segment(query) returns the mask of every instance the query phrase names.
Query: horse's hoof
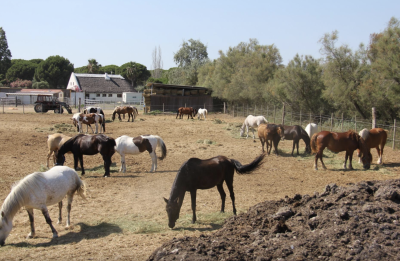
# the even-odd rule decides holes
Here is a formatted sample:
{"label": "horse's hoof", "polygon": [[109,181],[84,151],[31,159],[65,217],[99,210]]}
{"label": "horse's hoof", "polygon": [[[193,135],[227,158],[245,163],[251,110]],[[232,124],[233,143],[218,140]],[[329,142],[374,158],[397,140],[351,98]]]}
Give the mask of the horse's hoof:
{"label": "horse's hoof", "polygon": [[58,234],[54,233],[53,235],[53,239],[58,238]]}
{"label": "horse's hoof", "polygon": [[35,234],[30,233],[27,235],[27,239],[30,239],[35,237]]}

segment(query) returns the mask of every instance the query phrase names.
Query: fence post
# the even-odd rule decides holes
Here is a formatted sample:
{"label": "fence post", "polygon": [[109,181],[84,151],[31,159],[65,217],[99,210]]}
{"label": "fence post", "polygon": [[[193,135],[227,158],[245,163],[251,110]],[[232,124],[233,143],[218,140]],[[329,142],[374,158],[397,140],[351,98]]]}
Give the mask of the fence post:
{"label": "fence post", "polygon": [[320,111],[320,131],[322,131],[322,116]]}
{"label": "fence post", "polygon": [[284,125],[285,117],[285,104],[283,104],[283,108],[282,111],[283,109],[282,116],[282,125]]}
{"label": "fence post", "polygon": [[343,126],[344,118],[344,114],[342,113],[341,127],[341,131],[343,132]]}
{"label": "fence post", "polygon": [[291,111],[291,116],[290,125],[292,125],[293,117],[293,108]]}
{"label": "fence post", "polygon": [[396,128],[396,119],[394,119],[393,134],[393,139],[392,148],[394,151],[395,147],[395,142]]}
{"label": "fence post", "polygon": [[276,105],[274,105],[274,124],[276,121]]}
{"label": "fence post", "polygon": [[333,125],[333,113],[331,113],[331,126],[330,130],[332,133]]}
{"label": "fence post", "polygon": [[376,111],[375,107],[372,107],[372,128],[376,128]]}
{"label": "fence post", "polygon": [[226,113],[226,105],[224,101],[223,103],[223,111],[225,115]]}
{"label": "fence post", "polygon": [[3,105],[3,115],[5,113],[4,110],[4,102]]}
{"label": "fence post", "polygon": [[78,111],[80,114],[81,110],[81,98],[79,98],[78,103]]}
{"label": "fence post", "polygon": [[23,108],[23,115],[24,113],[24,104],[22,104]]}
{"label": "fence post", "polygon": [[268,120],[268,115],[269,107],[267,104],[267,113],[266,114]]}

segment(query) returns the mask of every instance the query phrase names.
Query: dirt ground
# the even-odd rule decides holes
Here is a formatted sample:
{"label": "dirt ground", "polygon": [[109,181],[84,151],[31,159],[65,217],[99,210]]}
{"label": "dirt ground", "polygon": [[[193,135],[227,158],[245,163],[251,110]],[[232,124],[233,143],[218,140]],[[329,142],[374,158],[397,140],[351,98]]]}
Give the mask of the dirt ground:
{"label": "dirt ground", "polygon": [[[206,121],[175,119],[175,114],[145,115],[141,113],[134,123],[124,121],[107,122],[105,135],[115,138],[124,135],[135,136],[143,134],[159,135],[164,141],[168,150],[166,159],[159,161],[157,173],[149,173],[151,166],[151,159],[147,153],[127,157],[127,173],[119,173],[120,161],[117,152],[112,159],[114,163],[110,178],[103,178],[104,171],[101,155],[83,156],[86,175],[82,178],[89,186],[88,201],[75,197],[72,206],[71,217],[72,227],[68,230],[64,229],[66,217],[64,208],[64,224],[56,224],[58,213],[58,206],[49,206],[50,215],[59,234],[59,238],[53,240],[51,231],[40,212],[35,210],[36,239],[25,239],[30,230],[28,216],[25,210],[21,209],[13,219],[14,227],[6,241],[6,245],[0,248],[0,259],[11,260],[32,259],[83,260],[92,259],[97,260],[118,259],[145,260],[161,245],[174,238],[208,235],[221,228],[222,220],[233,215],[229,196],[226,203],[226,213],[221,215],[219,211],[221,203],[217,188],[197,192],[197,224],[191,224],[190,197],[186,196],[175,229],[168,229],[164,198],[168,198],[172,183],[181,164],[191,157],[204,159],[220,155],[239,160],[243,164],[247,164],[261,153],[260,141],[254,142],[250,139],[238,138],[238,126],[243,122],[244,118],[218,114],[210,114]],[[327,184],[334,183],[340,186],[361,181],[398,179],[400,175],[399,152],[386,147],[384,153],[384,166],[372,165],[371,170],[364,171],[356,159],[352,161],[356,170],[348,171],[341,169],[344,153],[335,154],[326,153],[325,163],[329,170],[313,171],[313,156],[304,155],[304,142],[300,143],[300,156],[294,157],[290,156],[292,141],[284,141],[279,144],[280,156],[270,155],[260,169],[249,175],[235,175],[234,188],[238,213],[245,213],[250,207],[267,200],[275,200],[296,195],[314,195],[314,191],[323,192]],[[0,114],[0,198],[2,203],[8,194],[13,183],[33,172],[46,170],[47,136],[59,130],[71,137],[77,133],[69,127],[71,114],[57,115],[51,112],[40,114],[29,112],[24,114],[17,110],[6,110],[5,114]],[[65,165],[73,167],[72,155],[66,155],[67,161]],[[111,118],[111,111],[105,111],[107,120]],[[377,155],[373,149],[374,163]],[[202,142],[210,139],[210,144]]]}

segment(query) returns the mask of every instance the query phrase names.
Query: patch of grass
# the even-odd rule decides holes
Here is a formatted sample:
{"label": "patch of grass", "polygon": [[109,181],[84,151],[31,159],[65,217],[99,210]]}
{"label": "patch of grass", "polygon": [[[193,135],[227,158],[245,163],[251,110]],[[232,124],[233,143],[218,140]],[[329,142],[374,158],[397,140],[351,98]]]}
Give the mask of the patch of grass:
{"label": "patch of grass", "polygon": [[[41,164],[39,169],[38,172],[44,172],[50,169],[46,167],[48,166],[46,166]],[[53,163],[51,162],[50,162],[51,164]]]}
{"label": "patch of grass", "polygon": [[[95,167],[88,169],[90,168],[85,168],[85,172],[86,174],[91,173],[98,173],[103,175],[105,171],[104,166],[103,164]],[[120,170],[119,169],[115,162],[111,164],[110,169],[110,173],[116,173]],[[77,165],[80,166],[80,164]],[[127,169],[128,171],[128,166]],[[79,173],[80,169],[78,172]]]}
{"label": "patch of grass", "polygon": [[36,128],[34,129],[38,132],[55,132],[59,133],[68,132],[74,132],[76,131],[76,127],[71,124],[61,123],[60,124],[56,124],[52,127],[46,128]]}
{"label": "patch of grass", "polygon": [[234,214],[230,211],[223,213],[219,212],[205,213],[198,212],[196,213],[197,219],[196,223],[192,225],[192,214],[187,214],[182,217],[181,216],[177,222],[179,222],[179,226],[183,226],[186,227],[202,225],[202,226],[207,225],[209,225],[213,227],[218,226],[222,226],[222,225],[225,221],[225,219],[230,217]]}
{"label": "patch of grass", "polygon": [[153,110],[155,111],[151,111],[146,114],[153,115],[162,114],[163,112],[159,110]]}
{"label": "patch of grass", "polygon": [[216,118],[216,119],[213,120],[213,123],[216,124],[220,124],[227,123],[225,121],[221,120]]}
{"label": "patch of grass", "polygon": [[216,142],[211,140],[206,139],[204,140],[199,140],[201,139],[197,140],[197,143],[205,144],[212,145],[216,145]]}

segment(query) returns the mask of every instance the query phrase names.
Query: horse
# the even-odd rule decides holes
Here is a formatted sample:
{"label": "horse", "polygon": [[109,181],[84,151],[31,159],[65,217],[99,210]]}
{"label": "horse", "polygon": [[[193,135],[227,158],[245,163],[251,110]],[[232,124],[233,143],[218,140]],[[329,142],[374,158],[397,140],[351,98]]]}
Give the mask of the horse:
{"label": "horse", "polygon": [[240,129],[240,136],[242,137],[244,133],[244,129],[246,126],[247,135],[246,139],[247,138],[249,137],[248,132],[249,134],[249,127],[250,127],[253,133],[253,140],[255,140],[254,129],[255,128],[259,126],[260,124],[265,123],[265,124],[268,123],[267,119],[263,116],[258,116],[248,115],[245,120],[241,128]]}
{"label": "horse", "polygon": [[[380,128],[374,128],[370,130],[369,130],[365,128],[359,132],[359,134],[365,141],[366,145],[370,148],[376,148],[378,155],[378,159],[377,164],[382,164],[382,160],[383,150],[386,143],[387,137],[387,133],[384,129]],[[359,163],[361,163],[361,153],[359,149],[357,149],[357,154],[359,158]]]}
{"label": "horse", "polygon": [[136,155],[144,151],[148,151],[152,159],[152,166],[150,172],[155,172],[157,168],[157,160],[156,149],[158,145],[161,149],[162,155],[158,159],[162,160],[167,156],[167,150],[164,141],[159,136],[153,135],[144,135],[136,137],[131,137],[124,135],[117,138],[116,143],[115,150],[120,154],[121,158],[121,167],[119,171],[125,173],[126,169],[125,154],[131,154]]}
{"label": "horse", "polygon": [[197,112],[198,116],[198,119],[199,121],[202,115],[204,118],[204,120],[206,120],[206,116],[208,113],[207,109],[203,108],[205,109],[199,108]]}
{"label": "horse", "polygon": [[100,107],[86,107],[88,108],[84,109],[83,113],[86,114],[93,113],[100,114],[102,115],[104,120],[103,123],[103,128],[105,133],[105,115],[103,111]]}
{"label": "horse", "polygon": [[180,210],[184,199],[185,194],[188,190],[191,195],[191,203],[193,215],[192,219],[192,223],[195,223],[196,219],[196,195],[197,189],[209,189],[216,186],[220,195],[222,203],[221,208],[221,212],[224,212],[226,195],[223,186],[224,180],[228,188],[232,202],[234,215],[236,215],[235,198],[233,188],[233,178],[235,169],[240,174],[247,174],[259,168],[262,164],[265,154],[262,154],[250,163],[246,165],[242,165],[239,161],[222,156],[219,156],[204,160],[196,158],[191,158],[184,163],[179,169],[172,186],[169,199],[164,198],[166,205],[166,209],[169,221],[168,226],[173,229],[176,221],[179,217]]}
{"label": "horse", "polygon": [[59,150],[59,149],[65,142],[66,141],[70,139],[71,137],[58,133],[54,133],[56,134],[48,135],[48,139],[47,142],[49,151],[47,157],[47,168],[49,168],[49,159],[52,154],[53,156],[53,162],[54,166],[56,162],[55,152]]}
{"label": "horse", "polygon": [[71,206],[75,192],[84,199],[86,194],[86,185],[79,177],[77,173],[71,168],[64,166],[56,166],[45,172],[36,172],[28,175],[13,186],[10,193],[6,198],[1,208],[0,235],[0,245],[3,246],[13,227],[13,218],[22,207],[25,207],[29,217],[31,231],[28,235],[28,239],[35,237],[34,217],[33,209],[40,209],[47,223],[50,227],[53,234],[53,238],[57,238],[58,234],[52,223],[47,207],[58,203],[59,209],[58,225],[62,220],[62,200],[67,194],[67,218],[66,227],[70,227],[70,218]]}
{"label": "horse", "polygon": [[197,113],[197,111],[192,107],[180,107],[177,112],[176,120],[178,117],[178,115],[180,119],[182,119],[184,114],[188,115],[188,120],[190,116],[192,120],[194,118]]}
{"label": "horse", "polygon": [[318,170],[317,166],[317,162],[318,158],[321,160],[322,166],[325,170],[327,169],[322,159],[323,151],[326,147],[333,152],[337,153],[342,151],[346,151],[344,164],[342,168],[346,169],[347,160],[349,157],[349,169],[353,169],[352,165],[352,161],[353,153],[356,149],[360,149],[363,155],[362,154],[363,169],[369,169],[372,158],[369,148],[365,143],[364,139],[355,132],[350,130],[346,132],[341,133],[326,131],[322,131],[313,135],[310,142],[311,148],[313,153],[316,153],[314,167],[315,170]]}
{"label": "horse", "polygon": [[311,123],[306,126],[305,130],[310,138],[316,133],[318,132],[318,125],[314,123]]}
{"label": "horse", "polygon": [[293,156],[293,151],[294,153],[295,146],[297,146],[297,155],[299,155],[299,140],[301,139],[305,142],[306,148],[306,153],[311,153],[310,142],[310,138],[307,133],[302,127],[298,125],[293,125],[295,126],[284,126],[284,132],[285,140],[293,140],[293,146],[291,155]]}
{"label": "horse", "polygon": [[103,134],[91,135],[78,134],[67,141],[62,145],[56,154],[56,161],[57,165],[63,165],[65,161],[65,157],[64,154],[68,152],[72,152],[74,157],[74,169],[77,170],[78,166],[78,159],[80,162],[82,174],[83,176],[85,172],[83,165],[83,155],[94,155],[100,153],[104,161],[104,166],[105,172],[104,177],[110,177],[110,166],[112,162],[111,159],[112,156],[115,152],[115,148],[116,143],[114,139]]}
{"label": "horse", "polygon": [[[277,147],[280,140],[284,140],[285,139],[284,130],[284,126],[280,124],[279,125],[273,124],[260,124],[258,130],[258,136],[260,140],[262,147],[262,151],[264,154],[264,143],[266,143],[267,150],[267,154],[269,155],[272,148],[272,141],[273,143],[276,155],[278,155],[278,151]],[[271,141],[271,143],[268,142]]]}
{"label": "horse", "polygon": [[[99,132],[98,129],[98,124],[100,124],[100,134],[102,132],[102,128],[101,127],[103,127],[103,133],[105,130],[105,123],[103,115],[94,113],[87,114],[79,113],[75,113],[71,119],[72,119],[74,126],[76,126],[79,133],[83,133],[82,124],[86,124],[87,125],[87,129],[86,134],[88,131],[88,127],[91,127],[92,131],[92,132],[96,134]],[[95,123],[95,131],[92,129],[91,124]]]}
{"label": "horse", "polygon": [[125,118],[125,116],[126,112],[128,115],[128,123],[132,117],[132,122],[134,122],[134,120],[138,112],[136,108],[131,106],[118,106],[114,109],[112,117],[113,122],[115,119],[115,115],[118,114],[118,117],[120,121],[122,121],[121,116],[122,113]]}

